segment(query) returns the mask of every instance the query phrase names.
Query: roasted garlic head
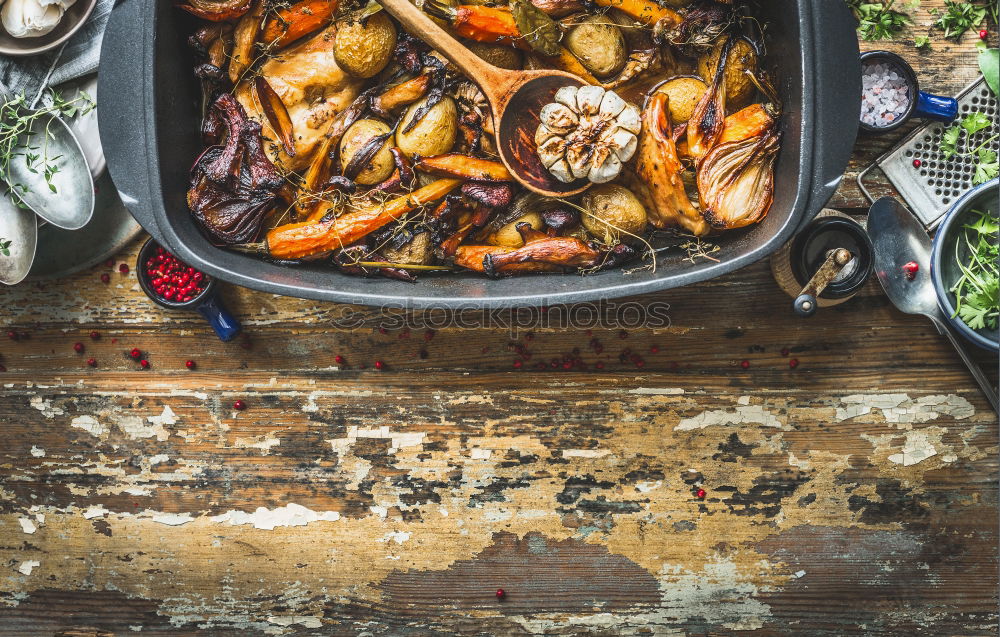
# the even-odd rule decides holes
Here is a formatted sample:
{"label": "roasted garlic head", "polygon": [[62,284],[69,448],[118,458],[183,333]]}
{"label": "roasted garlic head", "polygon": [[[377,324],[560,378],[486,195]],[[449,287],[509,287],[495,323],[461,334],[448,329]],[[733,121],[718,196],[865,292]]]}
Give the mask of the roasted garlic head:
{"label": "roasted garlic head", "polygon": [[614,92],[598,86],[567,86],[559,89],[554,96],[555,101],[544,106],[539,114],[541,122],[536,132],[535,140],[541,161],[553,176],[565,183],[584,178],[595,183],[608,182],[618,176],[624,163],[632,157],[637,147],[637,136],[641,128],[640,112],[637,107],[626,102]]}

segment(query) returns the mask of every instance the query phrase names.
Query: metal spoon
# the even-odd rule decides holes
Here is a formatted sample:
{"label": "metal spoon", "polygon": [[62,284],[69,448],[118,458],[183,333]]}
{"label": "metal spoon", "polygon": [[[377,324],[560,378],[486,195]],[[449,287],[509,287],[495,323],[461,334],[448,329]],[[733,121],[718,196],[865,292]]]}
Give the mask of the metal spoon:
{"label": "metal spoon", "polygon": [[14,285],[20,282],[28,275],[35,257],[38,234],[36,214],[31,210],[19,208],[15,205],[7,194],[0,194],[0,240],[5,244],[9,241],[7,257],[0,252],[0,283],[7,285]]}
{"label": "metal spoon", "polygon": [[585,83],[578,77],[567,72],[554,70],[513,71],[498,68],[486,62],[459,42],[408,0],[384,0],[380,3],[391,14],[413,35],[430,45],[476,82],[490,104],[497,138],[497,145],[501,160],[517,181],[530,190],[551,197],[569,196],[581,192],[591,185],[587,180],[579,180],[566,184],[555,179],[542,164],[537,154],[534,140],[541,108],[550,102],[558,89],[568,85],[580,86]]}
{"label": "metal spoon", "polygon": [[[33,133],[27,143],[35,149],[31,151],[42,156],[32,166],[22,157],[15,157],[9,163],[9,184],[18,184],[26,186],[26,190],[18,188],[17,192],[23,202],[41,218],[57,227],[68,230],[76,230],[86,225],[93,215],[95,198],[93,179],[85,156],[74,134],[58,116],[50,115],[35,121],[32,128]],[[46,157],[45,163],[56,169],[47,182],[41,164]]]}
{"label": "metal spoon", "polygon": [[[888,297],[900,311],[910,314],[922,314],[932,321],[938,331],[947,337],[973,376],[995,411],[998,409],[998,397],[996,389],[969,354],[960,335],[950,326],[939,306],[930,275],[931,239],[921,224],[900,202],[891,197],[883,197],[874,203],[869,212],[867,229],[874,246],[875,270],[880,282]],[[912,260],[919,266],[912,281],[904,272],[903,266]]]}

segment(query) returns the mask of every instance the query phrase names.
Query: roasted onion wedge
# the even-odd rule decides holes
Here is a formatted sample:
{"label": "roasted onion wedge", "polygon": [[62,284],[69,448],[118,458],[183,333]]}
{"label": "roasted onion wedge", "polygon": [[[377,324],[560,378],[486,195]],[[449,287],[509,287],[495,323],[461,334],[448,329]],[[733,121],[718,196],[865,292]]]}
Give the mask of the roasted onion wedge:
{"label": "roasted onion wedge", "polygon": [[285,105],[266,79],[262,76],[257,76],[254,80],[254,88],[257,99],[261,105],[262,110],[271,128],[281,142],[286,154],[294,157],[296,153],[293,125]]}
{"label": "roasted onion wedge", "polygon": [[724,126],[726,106],[726,94],[725,71],[728,58],[734,42],[733,38],[729,38],[723,47],[711,85],[704,93],[694,109],[687,125],[687,143],[688,151],[692,157],[699,161],[708,153],[717,142]]}
{"label": "roasted onion wedge", "polygon": [[252,8],[244,15],[240,19],[233,31],[233,42],[232,53],[229,65],[228,74],[231,81],[236,85],[253,61],[253,48],[260,30],[265,10],[265,4],[263,0],[256,0]]}
{"label": "roasted onion wedge", "polygon": [[238,19],[250,9],[251,0],[188,0],[187,2],[177,3],[176,6],[202,19],[215,22]]}
{"label": "roasted onion wedge", "polygon": [[702,215],[714,229],[725,230],[743,227],[757,222],[765,217],[773,200],[774,184],[774,164],[778,153],[780,134],[772,129],[757,136],[743,140],[718,145],[709,152],[702,161],[697,179]]}

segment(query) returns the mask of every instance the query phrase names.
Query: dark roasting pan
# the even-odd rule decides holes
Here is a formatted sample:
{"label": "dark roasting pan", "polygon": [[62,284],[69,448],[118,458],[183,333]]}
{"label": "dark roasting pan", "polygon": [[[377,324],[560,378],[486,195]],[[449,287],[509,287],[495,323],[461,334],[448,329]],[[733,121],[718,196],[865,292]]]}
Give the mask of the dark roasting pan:
{"label": "dark roasting pan", "polygon": [[223,280],[270,293],[337,302],[416,307],[494,307],[540,305],[598,300],[656,291],[710,279],[745,266],[772,253],[823,207],[840,182],[857,133],[860,104],[859,52],[853,19],[843,0],[768,0],[759,3],[756,14],[765,25],[766,67],[772,72],[784,107],[782,146],[777,163],[775,199],[768,215],[760,224],[714,238],[722,249],[713,255],[720,261],[685,261],[677,249],[659,257],[657,270],[626,274],[617,269],[590,276],[568,275],[526,276],[492,280],[473,274],[424,275],[417,284],[378,278],[349,277],[320,264],[288,267],[217,248],[204,237],[190,216],[185,200],[189,168],[202,149],[199,137],[199,89],[186,43],[191,23],[166,0],[124,0],[114,10],[104,40],[99,78],[101,136],[112,177],[124,201],[140,224],[160,242],[189,264]]}

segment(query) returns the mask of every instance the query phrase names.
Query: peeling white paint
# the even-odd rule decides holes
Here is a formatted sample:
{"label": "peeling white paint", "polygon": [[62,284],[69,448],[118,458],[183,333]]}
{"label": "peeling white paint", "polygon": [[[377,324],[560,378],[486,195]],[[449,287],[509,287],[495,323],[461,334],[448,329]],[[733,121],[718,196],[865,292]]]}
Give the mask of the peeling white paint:
{"label": "peeling white paint", "polygon": [[27,534],[33,534],[37,529],[35,524],[31,519],[25,518],[18,518],[18,521],[21,527],[23,532]]}
{"label": "peeling white paint", "polygon": [[296,624],[306,628],[320,628],[323,626],[321,617],[311,616],[269,616],[267,619],[268,622],[276,625],[286,627],[296,625]]}
{"label": "peeling white paint", "polygon": [[151,424],[163,426],[166,425],[172,425],[177,423],[176,415],[172,410],[169,405],[165,405],[160,416],[150,416],[146,418]]}
{"label": "peeling white paint", "polygon": [[83,415],[72,418],[70,426],[81,429],[96,437],[100,437],[106,434],[108,430],[106,426],[102,424],[92,416],[88,415]]}
{"label": "peeling white paint", "polygon": [[684,388],[649,388],[641,387],[629,390],[629,394],[648,395],[681,395],[685,393]]}
{"label": "peeling white paint", "polygon": [[479,448],[473,448],[470,453],[470,458],[476,460],[488,460],[492,454],[492,450]]}
{"label": "peeling white paint", "polygon": [[188,523],[194,520],[190,513],[159,513],[152,516],[151,521],[169,526],[180,526]]}
{"label": "peeling white paint", "polygon": [[30,406],[41,412],[44,417],[51,419],[58,415],[63,415],[65,412],[61,407],[53,407],[50,401],[44,399],[40,396],[35,395],[30,398],[29,402]]}
{"label": "peeling white paint", "polygon": [[[154,437],[159,441],[164,441],[169,438],[170,432],[166,430],[163,424],[160,420],[163,415],[159,416],[147,417],[150,422],[148,425],[140,417],[133,415],[120,415],[114,420],[118,427],[130,438],[134,440],[153,438]],[[165,407],[164,412],[169,411],[169,407]]]}
{"label": "peeling white paint", "polygon": [[642,493],[647,493],[657,489],[662,486],[663,482],[661,479],[656,481],[649,481],[637,482],[635,486],[638,491]]}
{"label": "peeling white paint", "polygon": [[43,457],[46,455],[46,451],[42,448],[33,445],[30,450],[30,454],[34,457]]}
{"label": "peeling white paint", "polygon": [[88,520],[93,518],[102,517],[109,513],[109,510],[100,505],[96,505],[90,507],[83,512],[83,517]]}
{"label": "peeling white paint", "polygon": [[320,521],[338,521],[341,516],[339,512],[333,511],[318,512],[294,503],[290,503],[285,506],[272,509],[264,507],[259,507],[252,513],[236,510],[232,510],[209,519],[215,522],[227,522],[231,525],[243,525],[252,524],[255,529],[272,530],[277,527],[283,527],[304,526],[310,523]]}
{"label": "peeling white paint", "polygon": [[888,461],[905,466],[911,466],[936,455],[937,451],[931,442],[926,432],[918,431],[906,431],[905,441],[901,453],[893,454],[888,456]]}
{"label": "peeling white paint", "polygon": [[400,545],[409,540],[412,535],[410,532],[400,531],[392,531],[387,533],[377,541],[384,542],[394,541],[395,543]]}
{"label": "peeling white paint", "polygon": [[157,455],[150,456],[148,460],[150,465],[151,466],[165,462],[169,461],[169,457],[165,454],[155,454]]}
{"label": "peeling white paint", "polygon": [[421,446],[427,434],[423,432],[395,432],[388,426],[383,426],[376,428],[361,428],[349,425],[346,438],[328,439],[332,449],[336,453],[343,455],[349,451],[359,438],[372,439],[387,439],[391,441],[388,453],[394,453],[401,449]]}
{"label": "peeling white paint", "polygon": [[271,448],[280,445],[280,440],[270,436],[266,436],[262,439],[252,438],[237,438],[234,442],[236,448],[247,448],[258,449],[268,454]]}
{"label": "peeling white paint", "polygon": [[34,568],[40,566],[40,562],[35,560],[28,560],[22,562],[17,570],[24,575],[31,575]]}
{"label": "peeling white paint", "polygon": [[726,426],[752,424],[758,424],[768,427],[780,428],[782,424],[771,412],[758,405],[750,405],[740,407],[734,410],[711,410],[705,411],[693,417],[682,419],[674,429],[680,431],[701,429],[712,426]]}
{"label": "peeling white paint", "polygon": [[611,453],[609,450],[591,449],[567,449],[562,451],[562,457],[599,458],[609,455]]}
{"label": "peeling white paint", "polygon": [[925,423],[943,416],[948,416],[960,420],[968,418],[975,414],[975,409],[965,398],[954,394],[942,395],[927,395],[912,401],[906,393],[892,393],[890,394],[855,394],[841,397],[842,406],[836,408],[836,419],[840,421],[871,413],[874,408],[880,410],[886,422],[897,424]]}

